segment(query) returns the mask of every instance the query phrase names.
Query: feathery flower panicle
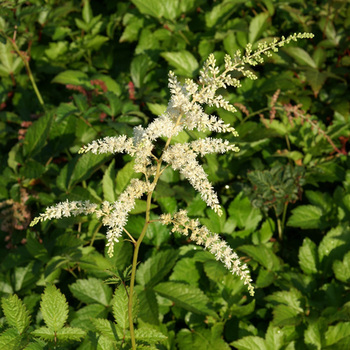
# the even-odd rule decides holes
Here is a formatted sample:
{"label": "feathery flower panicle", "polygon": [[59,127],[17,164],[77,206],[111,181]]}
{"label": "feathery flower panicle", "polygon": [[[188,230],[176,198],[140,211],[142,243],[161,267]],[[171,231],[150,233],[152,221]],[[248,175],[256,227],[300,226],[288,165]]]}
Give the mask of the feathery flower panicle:
{"label": "feathery flower panicle", "polygon": [[70,202],[67,200],[47,208],[44,213],[42,213],[31,222],[30,226],[33,226],[40,222],[47,220],[56,219],[60,219],[66,217],[75,216],[83,214],[85,215],[92,214],[97,210],[97,204],[91,203],[88,201],[74,201]]}
{"label": "feathery flower panicle", "polygon": [[179,212],[175,213],[173,217],[169,214],[163,214],[160,218],[160,222],[165,225],[173,224],[172,232],[177,232],[186,236],[190,235],[190,239],[197,244],[205,247],[209,252],[215,256],[216,260],[221,261],[230,272],[239,276],[243,280],[245,285],[247,285],[250,295],[254,296],[254,288],[251,284],[252,280],[250,276],[248,268],[246,264],[241,265],[241,262],[238,256],[228,245],[225,241],[221,239],[219,235],[210,232],[206,226],[200,226],[199,220],[194,220],[189,218],[185,210],[180,210]]}
{"label": "feathery flower panicle", "polygon": [[[164,113],[152,121],[147,127],[137,126],[133,128],[133,135],[130,139],[124,135],[113,137],[109,136],[92,142],[82,147],[79,153],[91,152],[95,154],[110,153],[126,153],[135,158],[134,171],[144,174],[145,180],[133,179],[115,203],[103,202],[100,206],[87,201],[61,202],[49,208],[32,221],[31,226],[41,221],[85,214],[95,214],[107,228],[108,254],[112,256],[114,243],[119,241],[128,219],[129,212],[134,208],[137,199],[147,192],[147,215],[149,215],[152,194],[165,167],[163,161],[180,172],[200,194],[207,205],[220,215],[222,211],[219,204],[219,199],[203,168],[197,160],[197,156],[204,156],[210,153],[224,153],[230,151],[238,152],[238,148],[226,140],[209,137],[185,143],[171,143],[172,138],[185,130],[194,130],[227,133],[238,136],[234,128],[218,117],[205,113],[203,105],[215,106],[234,113],[237,109],[216,92],[220,89],[225,89],[229,86],[237,88],[241,86],[239,79],[232,77],[231,72],[235,71],[250,79],[258,79],[251,68],[263,62],[264,56],[269,57],[290,41],[305,38],[313,38],[311,33],[299,33],[280,40],[275,39],[268,43],[258,43],[256,50],[248,43],[244,53],[238,50],[233,57],[226,55],[224,59],[224,70],[218,67],[212,53],[205,62],[197,82],[188,78],[182,85],[173,72],[169,72],[168,86],[171,94],[168,105]],[[232,272],[242,277],[252,296],[254,292],[246,265],[241,265],[239,258],[217,234],[212,233],[204,226],[200,226],[198,220],[189,219],[185,211],[181,211],[172,216],[164,213],[161,217],[162,224],[174,224],[174,230],[186,235],[191,231],[190,239],[207,249]],[[161,155],[154,153],[154,142],[160,138],[165,138],[166,142]],[[145,222],[146,229],[150,222]]]}

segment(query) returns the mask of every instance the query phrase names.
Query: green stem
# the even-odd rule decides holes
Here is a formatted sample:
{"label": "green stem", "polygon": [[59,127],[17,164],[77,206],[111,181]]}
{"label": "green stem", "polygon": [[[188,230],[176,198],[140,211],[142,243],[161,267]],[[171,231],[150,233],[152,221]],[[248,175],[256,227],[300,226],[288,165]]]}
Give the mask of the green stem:
{"label": "green stem", "polygon": [[12,45],[14,49],[19,56],[22,60],[24,64],[27,71],[27,73],[33,87],[35,93],[38,99],[41,106],[44,106],[44,102],[39,90],[35,82],[30,66],[26,57],[22,54],[17,45],[15,41],[15,40],[12,39],[8,37],[7,38]]}
{"label": "green stem", "polygon": [[283,210],[282,219],[281,225],[282,227],[282,233],[283,233],[285,225],[286,217],[287,210],[288,204],[288,202],[285,202]]}
{"label": "green stem", "polygon": [[[153,193],[159,179],[162,173],[161,169],[163,154],[168,148],[170,144],[172,137],[169,137],[165,145],[161,156],[157,161],[156,173],[153,181],[154,187],[153,191],[149,192],[147,195],[147,200],[145,222],[140,235],[135,245],[133,256],[132,269],[131,273],[130,286],[128,301],[128,308],[129,324],[131,341],[133,350],[136,350],[136,342],[134,329],[132,309],[134,288],[135,284],[136,270],[137,265],[140,246],[146,234],[148,226],[151,223],[150,218],[150,214],[152,198]],[[181,114],[177,120],[175,127],[180,123],[182,116]]]}

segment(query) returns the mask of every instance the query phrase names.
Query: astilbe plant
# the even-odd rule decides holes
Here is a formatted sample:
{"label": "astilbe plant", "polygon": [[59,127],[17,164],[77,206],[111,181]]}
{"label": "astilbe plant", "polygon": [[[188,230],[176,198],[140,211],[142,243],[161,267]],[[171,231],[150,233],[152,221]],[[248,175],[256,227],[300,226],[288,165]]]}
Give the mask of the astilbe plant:
{"label": "astilbe plant", "polygon": [[[186,143],[171,143],[173,137],[185,130],[197,130],[238,135],[234,128],[216,116],[206,114],[202,105],[215,106],[234,113],[236,109],[216,90],[230,86],[238,88],[241,84],[239,80],[231,76],[231,71],[239,71],[242,76],[252,79],[258,79],[249,67],[263,62],[263,56],[271,57],[271,51],[277,52],[279,48],[292,41],[303,38],[311,38],[313,34],[299,33],[280,40],[276,39],[269,43],[261,43],[254,52],[249,43],[244,54],[238,51],[232,59],[229,55],[225,55],[225,68],[221,73],[213,54],[209,56],[200,72],[198,83],[188,78],[183,85],[177,79],[173,72],[169,72],[169,85],[171,97],[165,112],[144,128],[140,126],[135,127],[131,139],[126,136],[108,137],[95,141],[81,148],[80,153],[91,152],[95,154],[110,153],[126,153],[135,158],[134,171],[143,174],[143,179],[132,179],[129,185],[116,202],[103,202],[100,206],[88,201],[65,201],[48,208],[31,222],[32,227],[40,221],[80,215],[95,214],[107,228],[107,237],[108,255],[113,256],[114,244],[121,239],[123,232],[127,234],[134,245],[134,250],[129,295],[129,317],[130,335],[133,349],[136,349],[132,312],[132,302],[139,248],[145,236],[148,226],[155,220],[150,220],[150,216],[152,197],[159,179],[164,171],[169,166],[180,172],[201,195],[201,197],[218,215],[222,214],[218,197],[203,168],[197,160],[197,157],[212,153],[239,152],[238,148],[224,139],[207,137]],[[189,219],[186,210],[181,210],[173,215],[164,212],[158,221],[165,225],[173,225],[172,232],[178,232],[187,236],[198,245],[202,245],[220,261],[224,264],[229,271],[241,277],[253,297],[254,289],[247,265],[242,265],[238,256],[219,235],[211,232],[196,219]],[[130,211],[134,208],[136,200],[142,197],[145,194],[147,205],[144,225],[138,239],[136,241],[125,228]],[[161,138],[166,141],[160,154],[155,152],[155,142]]]}

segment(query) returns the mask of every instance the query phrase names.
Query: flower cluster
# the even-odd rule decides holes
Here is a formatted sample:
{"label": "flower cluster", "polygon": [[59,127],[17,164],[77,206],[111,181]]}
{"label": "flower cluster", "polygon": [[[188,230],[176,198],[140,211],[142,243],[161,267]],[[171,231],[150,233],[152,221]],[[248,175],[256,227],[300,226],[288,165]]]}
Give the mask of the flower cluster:
{"label": "flower cluster", "polygon": [[187,212],[185,210],[181,210],[172,216],[169,214],[162,214],[160,218],[162,224],[166,225],[173,224],[172,232],[177,232],[187,236],[190,234],[190,239],[198,245],[203,245],[208,251],[214,255],[217,260],[222,262],[231,273],[240,276],[241,280],[243,280],[246,286],[247,284],[250,295],[254,296],[254,288],[251,284],[252,279],[250,277],[249,271],[246,264],[241,265],[241,262],[238,256],[228,245],[225,241],[221,239],[219,235],[210,232],[206,226],[201,226],[198,220],[191,219],[187,216]]}
{"label": "flower cluster", "polygon": [[[216,92],[229,86],[240,87],[240,81],[230,75],[232,71],[239,71],[244,78],[257,79],[256,75],[248,68],[262,62],[264,55],[269,56],[290,41],[305,38],[311,38],[313,34],[301,33],[267,43],[260,44],[254,52],[251,45],[247,45],[245,55],[238,51],[233,58],[226,54],[223,71],[217,66],[214,54],[210,55],[201,70],[198,83],[188,78],[183,85],[178,80],[173,72],[169,73],[169,87],[171,95],[168,105],[164,113],[155,119],[146,127],[138,126],[134,128],[132,137],[123,136],[109,137],[94,141],[82,147],[79,153],[91,152],[95,154],[108,153],[126,153],[135,158],[134,171],[144,175],[145,181],[134,179],[115,203],[103,202],[100,207],[87,201],[83,202],[63,202],[49,208],[42,214],[33,220],[32,225],[44,220],[71,216],[81,214],[96,214],[107,228],[108,254],[112,256],[114,243],[118,241],[126,225],[129,213],[134,208],[136,199],[147,193],[147,213],[149,213],[152,194],[165,167],[170,166],[175,170],[180,172],[201,195],[202,199],[218,214],[222,213],[217,195],[197,157],[212,153],[237,152],[238,148],[224,139],[207,137],[187,143],[171,144],[172,138],[185,130],[194,130],[227,133],[238,136],[234,128],[218,117],[206,113],[202,105],[214,106],[233,112],[237,109]],[[198,244],[202,244],[233,272],[241,276],[252,295],[253,289],[246,265],[241,266],[237,256],[218,235],[211,234],[205,226],[199,227],[198,221],[188,219],[186,212],[181,211],[172,218],[168,215],[162,216],[162,222],[166,224],[172,222],[175,229],[185,234],[191,229],[191,239]],[[154,151],[154,142],[160,138],[165,138],[166,142],[160,155]]]}

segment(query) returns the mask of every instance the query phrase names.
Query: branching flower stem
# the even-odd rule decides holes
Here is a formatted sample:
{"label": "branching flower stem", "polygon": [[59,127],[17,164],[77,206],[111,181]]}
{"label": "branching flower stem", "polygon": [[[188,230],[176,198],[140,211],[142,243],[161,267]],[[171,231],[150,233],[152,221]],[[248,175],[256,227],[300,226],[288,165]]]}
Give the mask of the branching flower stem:
{"label": "branching flower stem", "polygon": [[[147,194],[146,207],[145,222],[140,235],[137,241],[133,241],[134,245],[134,249],[132,267],[131,274],[129,295],[128,302],[128,308],[129,324],[131,341],[133,350],[136,350],[136,344],[134,328],[133,319],[132,307],[133,303],[133,298],[135,282],[136,274],[136,270],[138,259],[139,250],[142,242],[147,232],[147,228],[151,222],[150,218],[150,214],[152,201],[152,197],[154,190],[153,190]],[[153,182],[154,187],[155,188],[162,173],[162,169],[161,169],[163,154],[168,148],[171,142],[172,137],[168,137],[161,156],[157,161],[157,165],[156,172]],[[181,115],[178,117],[175,127],[179,124],[183,115]]]}

